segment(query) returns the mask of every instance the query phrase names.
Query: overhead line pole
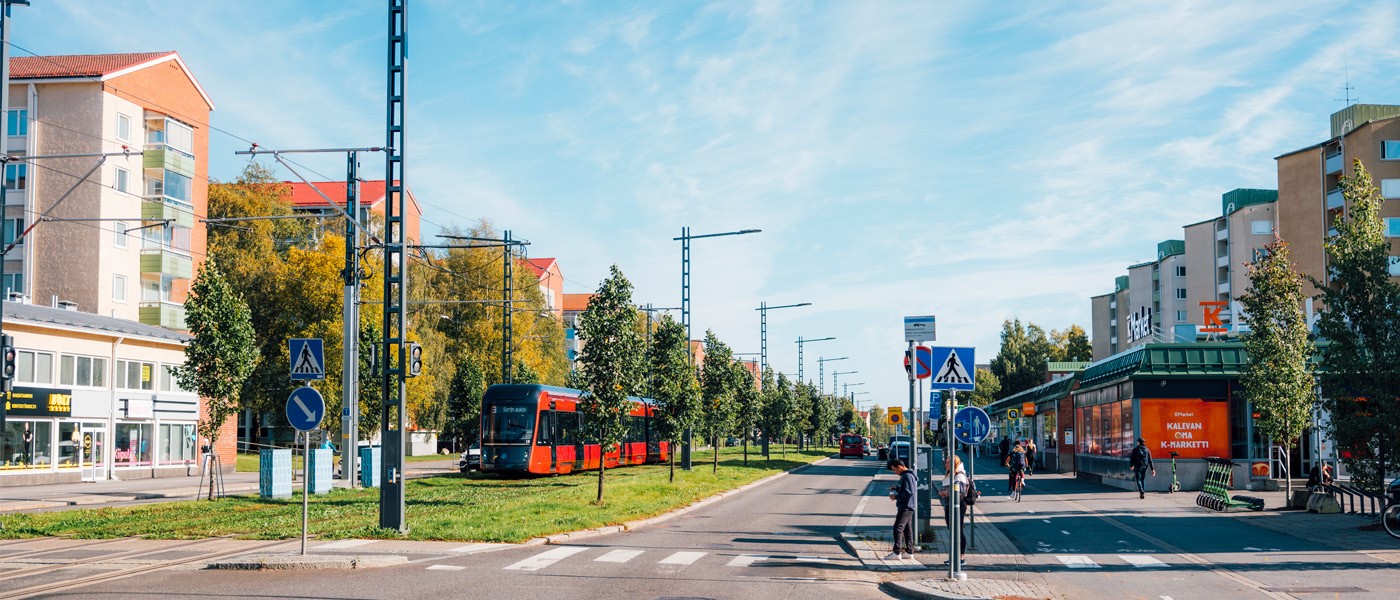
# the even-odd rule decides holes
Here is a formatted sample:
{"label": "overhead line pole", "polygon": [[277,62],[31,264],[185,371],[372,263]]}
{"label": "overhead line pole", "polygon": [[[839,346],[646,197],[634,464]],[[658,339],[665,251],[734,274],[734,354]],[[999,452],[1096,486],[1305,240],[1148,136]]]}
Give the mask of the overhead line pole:
{"label": "overhead line pole", "polygon": [[379,524],[381,528],[407,532],[404,487],[402,476],[406,424],[406,361],[408,257],[404,247],[403,215],[407,207],[405,174],[406,14],[406,0],[389,0],[385,142],[386,156],[385,180],[386,190],[385,230],[383,255],[384,297],[382,355],[381,414],[382,457]]}

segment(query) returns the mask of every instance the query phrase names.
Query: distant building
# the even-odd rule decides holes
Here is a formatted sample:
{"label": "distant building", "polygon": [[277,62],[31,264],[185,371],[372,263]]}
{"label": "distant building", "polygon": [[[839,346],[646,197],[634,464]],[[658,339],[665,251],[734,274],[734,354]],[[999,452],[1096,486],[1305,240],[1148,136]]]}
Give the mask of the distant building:
{"label": "distant building", "polygon": [[520,263],[530,269],[537,279],[540,291],[545,303],[546,309],[552,312],[556,318],[562,318],[563,308],[563,278],[561,269],[557,260],[553,258],[527,258],[520,260]]}
{"label": "distant building", "polygon": [[[330,215],[340,215],[345,207],[346,195],[346,186],[344,181],[324,182],[286,182],[292,207],[296,212]],[[369,218],[370,214],[385,216],[387,194],[384,180],[361,181],[357,195],[359,208],[356,218],[368,227],[376,227]],[[402,215],[405,239],[411,243],[422,242],[420,231],[423,211],[411,189],[407,191],[408,198]],[[343,225],[339,221],[327,220],[321,225],[337,233],[343,231]],[[336,206],[331,206],[327,199],[334,202]],[[382,232],[372,229],[377,234]]]}
{"label": "distant building", "polygon": [[562,313],[562,320],[565,333],[566,345],[566,354],[572,368],[582,347],[577,335],[577,319],[587,307],[594,294],[581,293],[583,294],[563,294]]}

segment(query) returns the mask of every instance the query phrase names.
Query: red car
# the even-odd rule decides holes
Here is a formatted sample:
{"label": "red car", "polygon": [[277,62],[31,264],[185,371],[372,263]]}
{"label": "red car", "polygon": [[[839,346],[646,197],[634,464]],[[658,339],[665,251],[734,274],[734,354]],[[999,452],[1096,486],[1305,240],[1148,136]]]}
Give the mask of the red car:
{"label": "red car", "polygon": [[840,452],[839,456],[843,458],[850,456],[860,459],[864,458],[867,454],[866,445],[866,440],[863,436],[852,434],[841,435]]}

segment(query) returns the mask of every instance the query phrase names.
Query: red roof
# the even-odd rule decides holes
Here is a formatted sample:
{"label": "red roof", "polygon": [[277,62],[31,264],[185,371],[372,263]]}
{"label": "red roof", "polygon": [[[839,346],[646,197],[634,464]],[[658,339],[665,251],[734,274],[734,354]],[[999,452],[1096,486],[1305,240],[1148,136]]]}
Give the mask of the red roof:
{"label": "red roof", "polygon": [[177,54],[173,51],[159,52],[87,55],[35,56],[12,57],[10,64],[10,78],[15,79],[61,78],[74,77],[101,77],[162,58]]}
{"label": "red roof", "polygon": [[[346,183],[342,182],[317,182],[310,184],[299,182],[285,182],[291,192],[291,202],[294,206],[303,207],[316,206],[326,206],[326,199],[316,193],[315,189],[319,189],[321,193],[338,204],[343,205],[346,194]],[[385,196],[385,183],[382,179],[376,181],[361,181],[358,201],[360,205],[371,206],[383,200]]]}
{"label": "red roof", "polygon": [[529,259],[527,258],[520,261],[530,268],[537,278],[543,278],[545,274],[557,261],[553,258],[539,258]]}
{"label": "red roof", "polygon": [[572,312],[576,311],[579,312],[586,310],[587,306],[593,295],[594,294],[581,293],[575,294],[565,293],[563,301],[563,306],[562,310]]}

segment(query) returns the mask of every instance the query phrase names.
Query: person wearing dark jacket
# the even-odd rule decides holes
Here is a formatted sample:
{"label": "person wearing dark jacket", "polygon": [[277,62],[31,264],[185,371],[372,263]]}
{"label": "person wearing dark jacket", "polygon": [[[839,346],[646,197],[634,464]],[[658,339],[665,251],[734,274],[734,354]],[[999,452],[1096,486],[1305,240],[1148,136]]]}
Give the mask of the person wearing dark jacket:
{"label": "person wearing dark jacket", "polygon": [[1011,443],[1009,436],[1004,436],[999,446],[1001,462],[1003,468],[1007,467],[1007,462],[1009,458]]}
{"label": "person wearing dark jacket", "polygon": [[1156,476],[1155,468],[1152,461],[1151,453],[1145,445],[1145,440],[1142,438],[1138,438],[1136,447],[1132,450],[1130,458],[1130,468],[1133,472],[1135,481],[1140,495],[1140,499],[1145,498],[1145,482],[1148,470],[1150,470],[1152,475]]}
{"label": "person wearing dark jacket", "polygon": [[893,552],[886,556],[884,560],[912,559],[914,540],[914,517],[916,508],[915,499],[916,482],[914,474],[901,459],[893,459],[892,468],[900,478],[897,486],[892,487],[892,498],[896,503],[897,511],[893,529]]}

